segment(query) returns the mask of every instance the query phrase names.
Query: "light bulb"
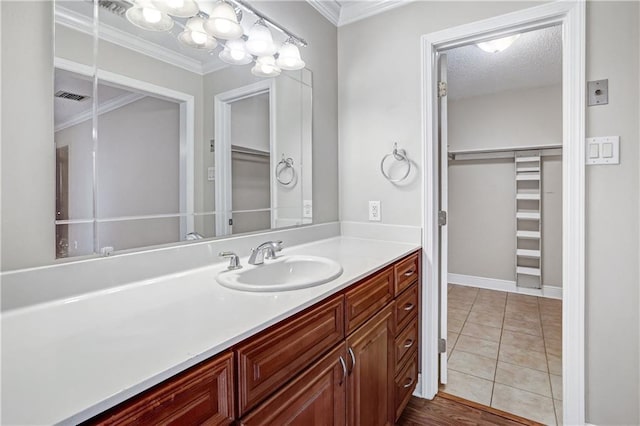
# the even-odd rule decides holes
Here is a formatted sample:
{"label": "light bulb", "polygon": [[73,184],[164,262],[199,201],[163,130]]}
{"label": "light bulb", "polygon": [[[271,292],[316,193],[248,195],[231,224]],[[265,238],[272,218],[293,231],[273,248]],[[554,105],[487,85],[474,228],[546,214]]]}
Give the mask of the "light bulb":
{"label": "light bulb", "polygon": [[142,13],[143,17],[148,23],[152,23],[152,24],[160,22],[162,18],[162,13],[158,10],[146,7],[142,8]]}
{"label": "light bulb", "polygon": [[502,51],[506,49],[512,45],[520,36],[520,34],[517,34],[510,36],[485,42],[475,44],[482,50],[489,53],[497,53]]}
{"label": "light bulb", "polygon": [[276,65],[274,56],[260,56],[256,61],[256,65],[251,70],[252,74],[261,77],[276,77],[281,73],[281,69]]}
{"label": "light bulb", "polygon": [[221,1],[216,4],[211,13],[209,18],[205,24],[205,28],[210,35],[222,39],[234,39],[240,37],[243,33],[242,27],[239,23],[236,13],[232,6],[224,1]]}
{"label": "light bulb", "polygon": [[290,40],[289,40],[283,44],[279,51],[277,62],[276,61],[277,65],[283,69],[288,70],[298,70],[304,68],[305,62],[301,60],[299,50],[297,46]]}
{"label": "light bulb", "polygon": [[178,9],[183,7],[184,5],[184,0],[166,0],[167,6],[173,9]]}
{"label": "light bulb", "polygon": [[199,13],[199,7],[195,0],[144,0],[149,1],[159,10],[172,16],[186,18],[194,16]]}
{"label": "light bulb", "polygon": [[264,23],[259,19],[254,25],[249,32],[248,39],[246,43],[247,51],[253,55],[260,57],[261,56],[269,56],[274,54],[276,50],[271,33]]}
{"label": "light bulb", "polygon": [[246,53],[242,51],[236,50],[230,50],[230,54],[233,59],[236,60],[242,60],[246,55]]}
{"label": "light bulb", "polygon": [[208,35],[204,33],[196,31],[191,31],[191,37],[194,43],[199,44],[205,44],[208,38]]}
{"label": "light bulb", "polygon": [[219,58],[223,61],[230,64],[235,65],[243,65],[252,62],[252,57],[246,52],[244,40],[240,39],[236,39],[234,40],[229,40],[225,43],[225,47],[219,54]]}

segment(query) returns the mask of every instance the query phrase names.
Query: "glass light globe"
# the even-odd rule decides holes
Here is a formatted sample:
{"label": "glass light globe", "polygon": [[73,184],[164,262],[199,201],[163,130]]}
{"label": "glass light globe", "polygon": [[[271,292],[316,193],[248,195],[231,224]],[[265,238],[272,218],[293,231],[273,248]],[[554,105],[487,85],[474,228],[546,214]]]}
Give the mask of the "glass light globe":
{"label": "glass light globe", "polygon": [[272,56],[261,56],[256,60],[256,64],[254,66],[251,70],[252,74],[259,77],[276,77],[281,74],[281,70],[276,64],[275,58]]}
{"label": "glass light globe", "polygon": [[305,63],[300,57],[300,53],[298,47],[290,41],[286,41],[282,46],[279,51],[278,58],[276,62],[279,67],[286,70],[297,70],[301,69],[305,67]]}
{"label": "glass light globe", "polygon": [[173,16],[186,18],[188,17],[195,16],[199,12],[199,8],[197,3],[193,0],[152,0],[153,5],[159,10]]}
{"label": "glass light globe", "polygon": [[128,20],[134,25],[145,30],[156,31],[168,31],[173,27],[174,21],[165,13],[157,9],[148,1],[137,1],[134,6],[128,9],[125,15]]}
{"label": "glass light globe", "polygon": [[223,1],[219,1],[215,6],[211,13],[209,18],[205,23],[204,27],[207,32],[216,38],[229,40],[239,38],[243,33],[242,25],[240,25],[235,11],[231,5]]}
{"label": "glass light globe", "polygon": [[205,20],[197,16],[189,19],[185,25],[185,30],[178,37],[179,41],[190,47],[202,49],[214,49],[217,45],[217,41],[206,32],[203,26]]}
{"label": "glass light globe", "polygon": [[244,40],[240,39],[236,39],[234,40],[229,40],[225,43],[225,47],[219,54],[219,58],[223,61],[229,64],[236,65],[244,65],[249,63],[253,60],[251,55],[246,51],[245,44]]}
{"label": "glass light globe", "polygon": [[520,36],[520,34],[516,34],[511,36],[479,43],[476,44],[479,48],[486,52],[491,53],[497,53],[502,51],[506,49],[512,45]]}
{"label": "glass light globe", "polygon": [[261,57],[262,56],[268,56],[272,55],[276,52],[276,48],[271,33],[264,23],[259,19],[250,30],[248,35],[248,39],[246,43],[246,47],[248,52],[255,56]]}

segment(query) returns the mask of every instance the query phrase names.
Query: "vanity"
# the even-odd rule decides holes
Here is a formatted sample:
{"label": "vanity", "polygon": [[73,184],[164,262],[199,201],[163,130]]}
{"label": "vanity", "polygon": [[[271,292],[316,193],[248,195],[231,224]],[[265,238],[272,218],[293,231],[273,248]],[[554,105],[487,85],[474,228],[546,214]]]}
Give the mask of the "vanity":
{"label": "vanity", "polygon": [[[421,251],[419,245],[339,236],[285,248],[283,256],[322,256],[341,264],[344,272],[337,278],[322,285],[290,291],[250,292],[226,288],[216,282],[216,276],[228,267],[225,262],[55,301],[3,312],[3,422],[10,424],[167,424],[282,424],[291,419],[307,424],[331,414],[333,424],[394,424],[417,384],[419,365]],[[245,256],[240,262],[249,270]]]}

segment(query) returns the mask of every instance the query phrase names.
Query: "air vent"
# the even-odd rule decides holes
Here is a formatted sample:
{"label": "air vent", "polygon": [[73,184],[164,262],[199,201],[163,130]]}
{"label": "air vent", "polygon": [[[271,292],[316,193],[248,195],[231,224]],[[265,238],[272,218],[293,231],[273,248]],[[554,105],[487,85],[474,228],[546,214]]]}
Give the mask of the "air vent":
{"label": "air vent", "polygon": [[114,14],[119,16],[123,16],[130,7],[132,7],[132,3],[124,0],[99,0],[98,3],[100,7]]}
{"label": "air vent", "polygon": [[80,102],[90,98],[90,96],[87,96],[73,93],[64,91],[57,91],[54,96],[58,98],[66,99]]}

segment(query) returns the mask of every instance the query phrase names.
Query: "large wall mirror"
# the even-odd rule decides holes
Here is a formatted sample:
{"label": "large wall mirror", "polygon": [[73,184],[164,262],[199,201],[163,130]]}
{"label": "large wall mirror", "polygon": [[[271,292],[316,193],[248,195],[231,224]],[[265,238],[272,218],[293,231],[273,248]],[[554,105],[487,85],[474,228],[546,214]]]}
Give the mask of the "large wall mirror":
{"label": "large wall mirror", "polygon": [[[209,39],[193,46],[196,35],[184,42],[180,41],[190,27],[188,17],[145,16],[154,22],[172,18],[172,30],[152,32],[135,25],[125,16],[131,7],[153,14],[158,1],[144,3],[119,0],[55,1],[53,9],[55,36],[54,59],[54,131],[56,172],[55,253],[57,259],[96,255],[184,241],[308,224],[313,223],[312,192],[312,72],[307,68],[283,71],[276,77],[255,76],[252,62],[242,65],[229,65],[218,58],[224,43],[214,48]],[[245,35],[260,17],[234,3]],[[165,2],[169,4],[197,5],[200,16],[210,16],[218,1],[184,1]],[[290,39],[283,33],[271,30],[276,46]]]}

